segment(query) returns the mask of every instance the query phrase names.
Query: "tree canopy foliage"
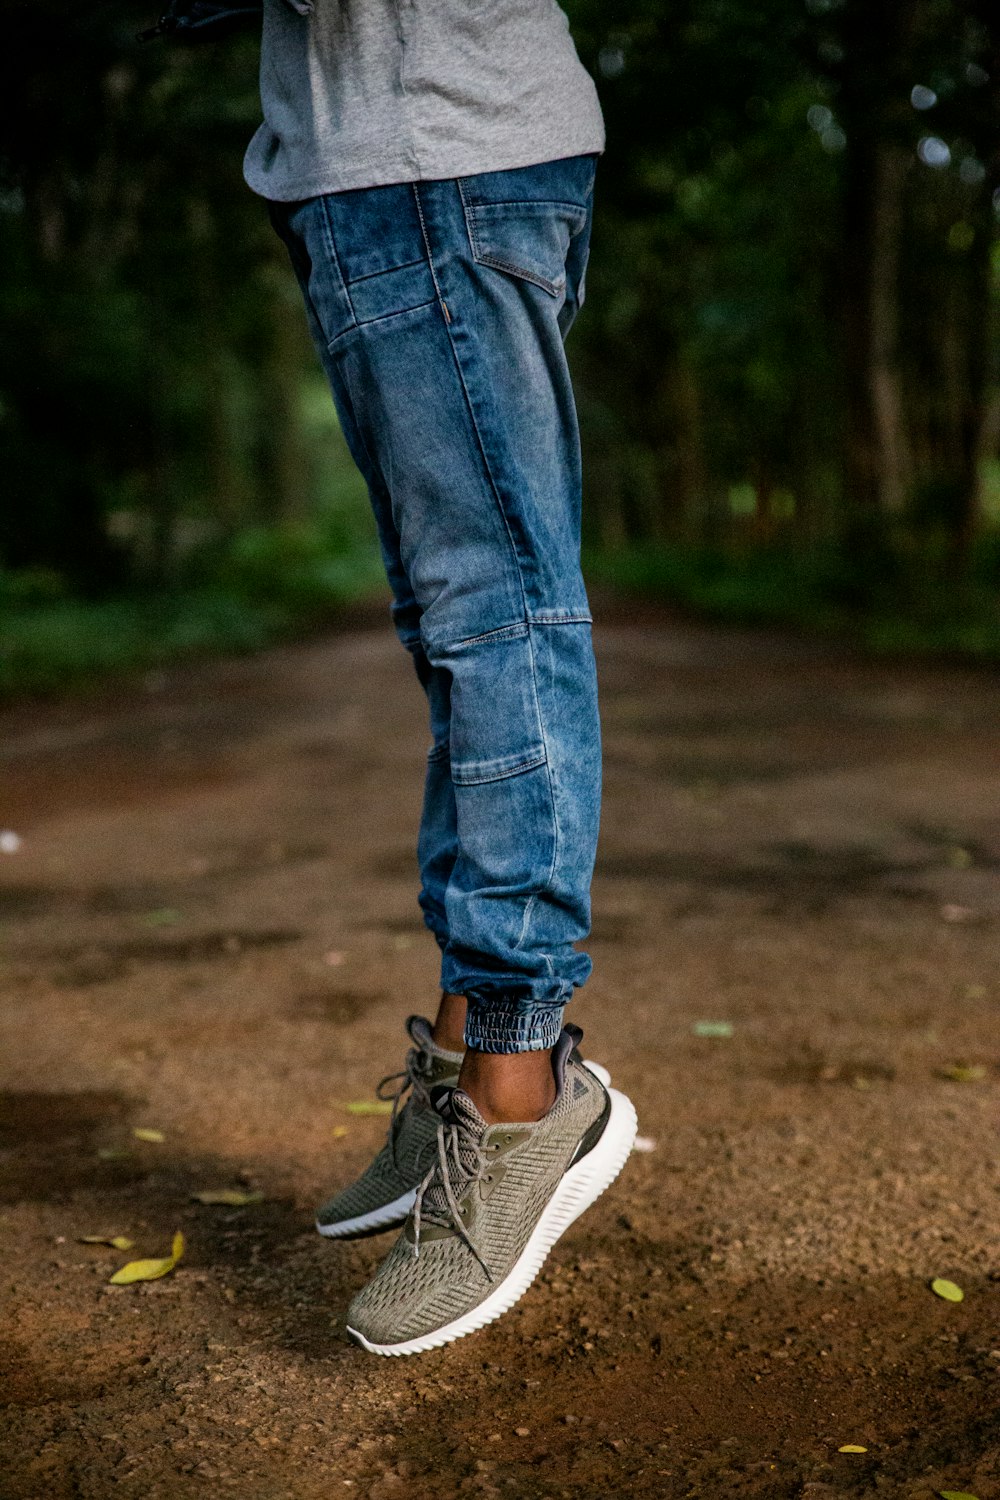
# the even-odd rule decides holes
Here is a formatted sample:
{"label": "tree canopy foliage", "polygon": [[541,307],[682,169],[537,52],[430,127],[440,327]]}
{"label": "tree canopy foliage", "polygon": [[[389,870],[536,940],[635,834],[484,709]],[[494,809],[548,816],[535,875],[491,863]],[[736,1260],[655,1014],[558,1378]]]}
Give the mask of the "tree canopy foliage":
{"label": "tree canopy foliage", "polygon": [[[1000,441],[997,298],[1000,197],[1000,17],[992,0],[892,0],[568,0],[580,52],[598,81],[608,127],[585,312],[571,341],[587,455],[589,535],[596,546],[718,542],[733,534],[804,553],[835,541],[860,555],[894,535],[918,553],[932,550],[958,578],[988,518],[988,480]],[[106,594],[141,580],[170,585],[199,537],[213,544],[313,513],[322,487],[303,391],[316,374],[294,286],[260,204],[241,182],[241,155],[259,117],[256,40],[249,35],[197,49],[135,42],[157,0],[8,0],[8,44],[0,54],[0,431],[6,501],[0,512],[0,568],[46,570],[75,590]]]}

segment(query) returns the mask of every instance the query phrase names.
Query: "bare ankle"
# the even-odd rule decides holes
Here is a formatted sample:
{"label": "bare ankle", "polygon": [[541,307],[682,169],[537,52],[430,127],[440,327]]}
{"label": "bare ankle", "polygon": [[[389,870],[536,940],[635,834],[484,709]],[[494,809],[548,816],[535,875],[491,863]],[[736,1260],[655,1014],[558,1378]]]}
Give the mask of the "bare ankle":
{"label": "bare ankle", "polygon": [[511,1054],[483,1053],[471,1048],[466,1052],[457,1085],[468,1093],[488,1124],[538,1121],[545,1115],[555,1101],[556,1089],[551,1062],[551,1050]]}
{"label": "bare ankle", "polygon": [[434,1043],[445,1051],[460,1052],[465,1050],[464,1034],[467,1006],[465,995],[450,994],[446,992],[442,994],[437,1013],[431,1032]]}

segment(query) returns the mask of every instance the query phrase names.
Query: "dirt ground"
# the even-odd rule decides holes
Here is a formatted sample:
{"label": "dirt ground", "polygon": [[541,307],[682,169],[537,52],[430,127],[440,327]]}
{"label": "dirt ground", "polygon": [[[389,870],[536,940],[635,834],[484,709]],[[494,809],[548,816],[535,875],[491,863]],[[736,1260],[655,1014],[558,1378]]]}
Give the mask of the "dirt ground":
{"label": "dirt ground", "polygon": [[[664,1497],[930,1499],[944,1488],[1000,1500],[1000,880],[1000,693],[987,673],[853,661],[845,652],[775,637],[611,616],[598,634],[606,731],[606,805],[595,899],[594,977],[571,1008],[593,1056],[635,1100],[648,1149],[557,1246],[537,1284],[501,1322],[444,1350],[404,1361],[373,1359],[345,1338],[343,1311],[391,1239],[335,1246],[314,1234],[311,1207],[362,1167],[387,1123],[345,1109],[402,1062],[404,1015],[434,1007],[437,961],[416,913],[414,845],[426,734],[410,665],[381,619],[251,660],[188,668],[92,699],[7,710],[0,735],[0,823],[24,841],[1,859],[0,1230],[3,1299],[0,1494],[20,1500],[177,1500],[234,1492],[250,1500]],[[188,1247],[174,1274],[142,1286],[107,1285],[125,1259],[165,1254],[177,1228]],[[264,1193],[248,1207],[202,1206],[191,1194],[235,1185]],[[78,1242],[86,1234],[129,1234],[132,1253]],[[935,1276],[961,1284],[961,1304],[933,1295]],[[730,1022],[731,1036],[697,1035],[703,1021]]]}

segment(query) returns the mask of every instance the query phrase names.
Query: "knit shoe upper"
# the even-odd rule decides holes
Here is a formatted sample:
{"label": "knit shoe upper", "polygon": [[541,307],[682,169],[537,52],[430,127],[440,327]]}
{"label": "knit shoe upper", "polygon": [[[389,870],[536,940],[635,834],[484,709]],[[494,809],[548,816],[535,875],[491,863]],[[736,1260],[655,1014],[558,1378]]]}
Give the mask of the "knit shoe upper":
{"label": "knit shoe upper", "polygon": [[[470,1097],[460,1089],[434,1090],[438,1119],[435,1160],[421,1183],[406,1226],[371,1282],[354,1299],[347,1314],[349,1330],[376,1353],[407,1353],[448,1341],[497,1316],[524,1292],[555,1239],[619,1171],[635,1134],[635,1117],[631,1104],[570,1057],[577,1028],[565,1028],[553,1056],[558,1095],[549,1112],[536,1123],[487,1125]],[[608,1134],[614,1107],[619,1109],[615,1129]]]}
{"label": "knit shoe upper", "polygon": [[430,1090],[437,1085],[455,1085],[464,1054],[446,1051],[433,1043],[430,1024],[424,1017],[410,1016],[406,1027],[413,1043],[401,1073],[387,1077],[378,1085],[378,1097],[394,1102],[386,1143],[359,1178],[320,1207],[315,1220],[321,1233],[335,1237],[341,1225],[346,1233],[366,1233],[398,1225],[405,1217],[409,1202],[385,1218],[386,1212],[408,1194],[412,1194],[430,1165],[440,1118],[430,1105]]}

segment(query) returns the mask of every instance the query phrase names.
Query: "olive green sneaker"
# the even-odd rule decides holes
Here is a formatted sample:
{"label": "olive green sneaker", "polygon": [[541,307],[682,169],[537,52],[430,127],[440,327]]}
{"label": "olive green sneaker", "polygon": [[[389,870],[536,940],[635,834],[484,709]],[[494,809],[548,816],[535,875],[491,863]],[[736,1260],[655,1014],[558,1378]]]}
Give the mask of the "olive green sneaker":
{"label": "olive green sneaker", "polygon": [[412,1043],[403,1071],[382,1080],[377,1089],[378,1098],[392,1101],[392,1116],[384,1146],[360,1177],[322,1206],[315,1217],[319,1233],[330,1238],[359,1237],[402,1225],[413,1203],[416,1189],[431,1164],[440,1117],[431,1106],[430,1089],[440,1085],[455,1085],[464,1054],[443,1050],[432,1041],[430,1022],[421,1016],[411,1016],[406,1024]]}
{"label": "olive green sneaker", "polygon": [[552,1245],[618,1175],[631,1150],[637,1127],[635,1109],[625,1095],[608,1087],[574,1054],[579,1028],[566,1026],[552,1055],[558,1096],[548,1113],[536,1123],[487,1125],[469,1095],[456,1087],[434,1089],[433,1100],[437,1113],[436,1158],[419,1184],[405,1228],[371,1282],[355,1297],[348,1311],[348,1332],[371,1353],[396,1356],[421,1352],[446,1344],[493,1321],[512,1306],[531,1285]]}

